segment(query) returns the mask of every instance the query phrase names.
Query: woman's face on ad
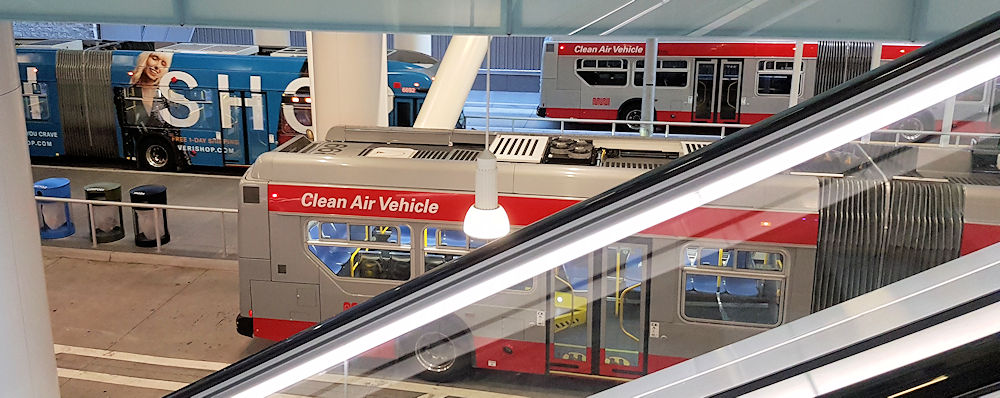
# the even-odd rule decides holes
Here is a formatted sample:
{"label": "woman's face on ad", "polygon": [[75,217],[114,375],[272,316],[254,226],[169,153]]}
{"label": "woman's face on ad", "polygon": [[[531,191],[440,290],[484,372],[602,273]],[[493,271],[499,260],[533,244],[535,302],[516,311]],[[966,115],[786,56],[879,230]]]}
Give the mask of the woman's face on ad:
{"label": "woman's face on ad", "polygon": [[147,78],[153,81],[158,80],[167,69],[167,61],[158,54],[156,53],[151,53],[147,59],[144,71]]}

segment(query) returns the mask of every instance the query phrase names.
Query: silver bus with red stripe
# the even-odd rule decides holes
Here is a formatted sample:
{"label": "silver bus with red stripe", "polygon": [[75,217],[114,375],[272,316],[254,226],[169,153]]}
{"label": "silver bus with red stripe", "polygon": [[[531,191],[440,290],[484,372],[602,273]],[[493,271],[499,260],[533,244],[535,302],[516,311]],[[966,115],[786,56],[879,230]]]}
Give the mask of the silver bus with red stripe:
{"label": "silver bus with red stripe", "polygon": [[[796,42],[727,42],[719,43],[671,42],[658,44],[655,86],[655,120],[665,122],[752,124],[788,108]],[[645,42],[565,42],[548,41],[544,45],[538,115],[542,117],[619,120],[639,120],[643,83]],[[873,51],[873,42],[805,42],[802,49],[798,95],[800,102],[872,68],[872,54],[880,53],[878,64],[889,62],[920,47],[908,44],[882,44],[878,51]],[[993,106],[1000,100],[1000,87],[995,79],[957,96],[953,119],[953,132],[1000,132],[1000,107]],[[892,127],[909,130],[940,131],[945,106],[939,105],[904,120]],[[635,124],[629,123],[622,127],[635,130]]]}
{"label": "silver bus with red stripe", "polygon": [[[473,351],[450,360],[447,367],[427,367],[424,377],[446,381],[470,367],[530,373],[636,378],[801,317],[840,301],[859,285],[885,285],[892,280],[843,271],[854,267],[841,251],[866,250],[867,244],[899,246],[896,279],[1000,241],[1000,217],[993,207],[1000,192],[993,175],[956,180],[921,178],[884,181],[861,179],[872,195],[887,195],[881,201],[826,203],[831,195],[858,189],[856,179],[832,177],[815,171],[793,169],[537,276],[526,275],[524,281],[446,318],[450,327],[471,330]],[[343,129],[322,143],[299,138],[261,156],[242,178],[239,219],[240,314],[236,327],[242,334],[276,340],[282,339],[486,244],[462,234],[462,219],[474,200],[475,159],[481,150],[482,135],[456,130],[418,132],[390,127],[386,129]],[[490,146],[499,159],[498,199],[509,214],[513,229],[523,227],[690,152],[706,143],[617,137],[560,137],[499,135]],[[970,175],[968,151],[927,145],[906,149],[898,165],[931,175],[937,173]],[[413,341],[402,339],[387,343],[368,355],[399,359],[413,354]],[[903,212],[886,221],[883,240],[863,236],[866,224],[896,210]],[[877,207],[914,199],[918,193],[923,203],[906,209]],[[871,152],[900,150],[887,144],[862,144]],[[925,159],[947,159],[923,165]]]}

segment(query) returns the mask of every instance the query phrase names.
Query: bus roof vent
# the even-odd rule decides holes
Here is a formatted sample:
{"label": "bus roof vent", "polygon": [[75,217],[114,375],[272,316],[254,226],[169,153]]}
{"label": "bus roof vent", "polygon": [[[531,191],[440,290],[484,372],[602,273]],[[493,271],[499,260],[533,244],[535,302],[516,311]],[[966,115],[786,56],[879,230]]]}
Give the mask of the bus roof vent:
{"label": "bus roof vent", "polygon": [[306,47],[287,47],[273,52],[268,55],[274,57],[307,57],[307,51]]}
{"label": "bus roof vent", "polygon": [[475,161],[478,157],[480,151],[475,150],[461,149],[453,149],[450,154],[449,160],[469,161]]}
{"label": "bus roof vent", "polygon": [[413,158],[418,152],[416,149],[399,147],[374,147],[367,151],[363,156],[368,157],[391,158]]}
{"label": "bus roof vent", "polygon": [[604,167],[608,167],[630,169],[638,169],[651,170],[665,163],[643,159],[639,160],[631,159],[616,159],[612,160],[605,160],[601,165]]}
{"label": "bus roof vent", "polygon": [[252,55],[258,53],[259,47],[255,45],[236,45],[214,44],[186,43],[180,43],[160,48],[158,51],[181,53],[214,54],[237,55]]}
{"label": "bus roof vent", "polygon": [[430,149],[422,149],[417,151],[413,158],[418,159],[449,160],[450,151],[446,150]]}
{"label": "bus roof vent", "polygon": [[713,143],[709,141],[682,141],[681,143],[683,147],[683,151],[682,156],[686,155]]}
{"label": "bus roof vent", "polygon": [[548,143],[549,137],[543,136],[513,135],[498,135],[490,145],[490,149],[499,161],[527,163],[540,163],[545,153]]}

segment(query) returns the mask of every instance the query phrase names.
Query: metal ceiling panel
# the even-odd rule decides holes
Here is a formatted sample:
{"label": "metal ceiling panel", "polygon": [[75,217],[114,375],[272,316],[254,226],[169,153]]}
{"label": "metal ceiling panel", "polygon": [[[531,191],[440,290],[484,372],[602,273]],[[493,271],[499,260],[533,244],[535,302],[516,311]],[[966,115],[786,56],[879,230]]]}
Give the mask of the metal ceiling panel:
{"label": "metal ceiling panel", "polygon": [[470,34],[563,36],[578,30],[577,36],[618,36],[675,38],[771,38],[838,39],[924,42],[932,40],[1000,9],[997,0],[962,0],[959,7],[953,0],[538,0],[377,0],[360,1],[300,0],[293,2],[250,0],[224,0],[204,1],[182,0],[142,3],[111,0],[68,2],[61,0],[34,0],[29,2],[4,0],[0,2],[0,15],[10,20],[149,24],[199,26],[249,27],[318,30]]}

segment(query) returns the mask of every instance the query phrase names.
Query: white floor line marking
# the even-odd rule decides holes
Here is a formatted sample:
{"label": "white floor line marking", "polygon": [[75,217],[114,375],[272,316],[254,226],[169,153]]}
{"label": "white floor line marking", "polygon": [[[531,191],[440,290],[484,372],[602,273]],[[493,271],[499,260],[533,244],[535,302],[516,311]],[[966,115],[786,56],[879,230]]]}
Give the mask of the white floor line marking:
{"label": "white floor line marking", "polygon": [[162,357],[147,355],[88,348],[70,346],[55,344],[54,347],[56,355],[60,353],[74,355],[117,360],[155,365],[193,369],[216,371],[230,365],[226,363]]}
{"label": "white floor line marking", "polygon": [[[57,373],[58,377],[80,380],[90,381],[107,384],[121,385],[133,387],[170,391],[175,391],[187,385],[187,383],[155,379],[149,379],[87,371],[61,368],[57,368]],[[275,394],[268,397],[279,398],[308,398],[300,395],[283,394]]]}
{"label": "white floor line marking", "polygon": [[[161,366],[214,371],[224,368],[229,363],[173,358],[81,347],[54,344],[55,353],[107,359]],[[402,381],[381,379],[368,377],[350,376],[347,380],[347,384],[374,388],[402,390],[421,393],[432,397],[439,396],[459,396],[469,398],[497,398],[501,397],[522,398],[518,396],[478,390]],[[144,387],[148,388],[175,390],[187,385],[182,383],[149,379],[143,379],[125,376],[107,375],[91,372],[63,369],[59,369],[60,377],[77,378],[114,384],[132,385],[125,383],[133,381],[140,383],[145,380],[152,382],[174,383],[179,385],[172,388]],[[64,376],[61,371],[80,372],[87,374],[103,375],[112,378],[116,377],[125,378],[118,382],[86,379],[82,376],[78,377]],[[308,379],[312,381],[334,384],[340,384],[344,382],[343,376],[331,374],[319,374]],[[144,386],[133,385],[140,388]]]}
{"label": "white floor line marking", "polygon": [[121,385],[143,388],[170,391],[174,391],[187,385],[187,383],[153,379],[149,379],[118,375],[78,370],[70,369],[58,368],[57,373],[59,377],[97,382],[101,383]]}

